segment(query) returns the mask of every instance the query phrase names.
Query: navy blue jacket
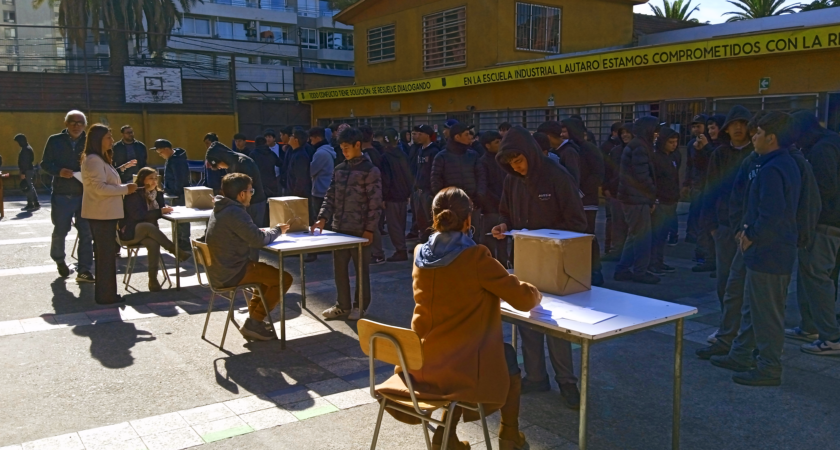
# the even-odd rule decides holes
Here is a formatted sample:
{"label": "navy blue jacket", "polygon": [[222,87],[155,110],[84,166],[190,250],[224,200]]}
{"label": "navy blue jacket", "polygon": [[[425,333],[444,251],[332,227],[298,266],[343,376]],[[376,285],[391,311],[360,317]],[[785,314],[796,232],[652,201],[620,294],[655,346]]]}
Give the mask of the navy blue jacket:
{"label": "navy blue jacket", "polygon": [[183,201],[184,197],[184,188],[190,186],[190,172],[185,149],[180,148],[175,148],[174,153],[170,158],[166,160],[164,167],[164,181],[163,186],[164,192],[168,195],[178,197]]}
{"label": "navy blue jacket", "polygon": [[797,211],[802,182],[799,168],[787,149],[781,149],[756,158],[748,175],[750,180],[743,223],[742,229],[753,244],[744,252],[744,260],[748,269],[759,272],[773,274],[791,274],[796,260],[798,236],[797,221]]}
{"label": "navy blue jacket", "polygon": [[80,158],[85,146],[85,133],[83,132],[73,148],[69,134],[65,128],[61,133],[50,136],[45,146],[41,167],[43,171],[53,177],[52,190],[54,195],[73,195],[80,196],[83,192],[83,184],[75,178],[63,178],[59,176],[61,169],[69,169],[75,172],[81,172]]}

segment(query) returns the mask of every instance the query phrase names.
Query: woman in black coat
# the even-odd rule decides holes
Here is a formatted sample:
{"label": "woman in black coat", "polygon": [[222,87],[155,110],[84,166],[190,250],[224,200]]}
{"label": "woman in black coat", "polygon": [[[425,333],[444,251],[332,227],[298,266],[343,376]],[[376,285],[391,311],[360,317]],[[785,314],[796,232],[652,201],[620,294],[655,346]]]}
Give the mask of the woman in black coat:
{"label": "woman in black coat", "polygon": [[[159,230],[157,222],[163,215],[172,212],[173,208],[165,206],[163,194],[158,185],[157,171],[153,168],[145,167],[138,172],[136,182],[138,189],[132,194],[124,196],[124,217],[119,224],[119,235],[121,243],[127,246],[140,244],[146,247],[148,254],[149,291],[154,292],[161,291],[161,286],[157,279],[160,257],[161,246],[170,253],[175,254],[175,245]],[[179,258],[182,262],[189,258],[189,253],[179,250]]]}

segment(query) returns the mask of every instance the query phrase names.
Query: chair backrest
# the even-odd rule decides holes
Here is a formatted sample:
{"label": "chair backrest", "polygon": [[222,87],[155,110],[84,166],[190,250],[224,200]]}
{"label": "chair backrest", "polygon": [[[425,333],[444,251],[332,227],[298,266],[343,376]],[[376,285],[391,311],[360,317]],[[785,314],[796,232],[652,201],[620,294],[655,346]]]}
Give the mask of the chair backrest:
{"label": "chair backrest", "polygon": [[[212,280],[210,280],[210,275],[207,269],[212,265],[212,258],[207,244],[194,240],[190,240],[193,251],[193,254],[196,266],[196,274],[199,284],[199,285],[212,288]],[[207,284],[204,284],[201,277],[201,270],[199,270],[199,266],[203,267],[204,272],[207,277]]]}
{"label": "chair backrest", "polygon": [[[364,319],[357,322],[360,346],[365,354],[383,362],[395,365],[403,365],[398,354],[401,350],[405,365],[404,369],[413,370],[419,370],[423,367],[424,361],[420,339],[416,332],[410,329],[395,327]],[[398,344],[399,348],[392,342],[381,337],[382,335],[390,337]]]}

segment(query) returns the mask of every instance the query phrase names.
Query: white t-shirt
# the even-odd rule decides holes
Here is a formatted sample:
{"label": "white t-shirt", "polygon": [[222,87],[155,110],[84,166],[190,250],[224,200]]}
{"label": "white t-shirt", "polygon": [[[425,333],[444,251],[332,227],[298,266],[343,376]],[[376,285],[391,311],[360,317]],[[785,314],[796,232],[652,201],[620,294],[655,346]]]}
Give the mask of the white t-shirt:
{"label": "white t-shirt", "polygon": [[[280,153],[280,144],[276,143],[268,148],[276,155],[280,158],[279,151]],[[280,169],[277,167],[275,167],[275,176],[279,177],[280,173]]]}

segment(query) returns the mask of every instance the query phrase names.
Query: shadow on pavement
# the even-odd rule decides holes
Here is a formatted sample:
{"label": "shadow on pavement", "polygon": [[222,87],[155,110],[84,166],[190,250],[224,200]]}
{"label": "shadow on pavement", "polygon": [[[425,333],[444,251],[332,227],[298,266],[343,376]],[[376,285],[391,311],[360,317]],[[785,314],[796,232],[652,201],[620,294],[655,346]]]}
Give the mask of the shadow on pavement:
{"label": "shadow on pavement", "polygon": [[104,327],[90,326],[77,326],[71,331],[78,336],[91,338],[90,352],[91,356],[99,361],[105,368],[118,369],[133,365],[134,359],[131,353],[131,349],[137,343],[157,340],[149,331],[137,329],[135,324],[130,322],[114,322]]}

